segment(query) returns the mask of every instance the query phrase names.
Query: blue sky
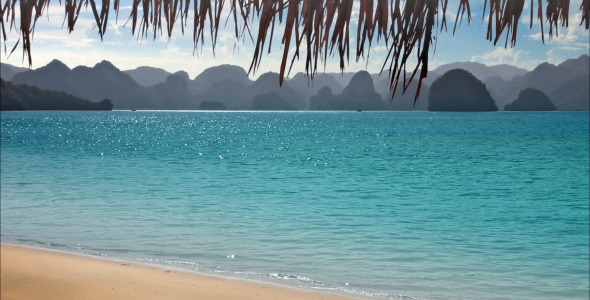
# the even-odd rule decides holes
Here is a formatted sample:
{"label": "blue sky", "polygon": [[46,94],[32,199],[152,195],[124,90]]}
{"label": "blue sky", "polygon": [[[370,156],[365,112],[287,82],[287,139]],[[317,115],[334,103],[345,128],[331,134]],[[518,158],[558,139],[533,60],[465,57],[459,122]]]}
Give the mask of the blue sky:
{"label": "blue sky", "polygon": [[[71,68],[80,65],[92,66],[103,60],[110,61],[121,70],[131,69],[144,65],[162,68],[170,72],[185,70],[193,78],[208,67],[223,64],[239,65],[248,70],[251,61],[254,48],[248,40],[238,43],[233,34],[233,26],[230,21],[225,29],[220,30],[214,56],[211,48],[211,42],[206,37],[204,46],[193,52],[192,25],[187,26],[184,37],[177,22],[173,37],[159,36],[153,41],[153,34],[143,39],[131,35],[131,24],[125,25],[130,11],[129,7],[122,7],[116,23],[112,12],[104,39],[101,43],[90,9],[82,13],[73,32],[69,35],[62,25],[64,8],[56,1],[52,1],[48,11],[38,21],[32,43],[33,69],[43,66],[55,59],[59,59]],[[559,36],[549,40],[545,35],[545,44],[541,43],[539,22],[537,20],[529,30],[529,1],[525,1],[525,10],[519,26],[517,42],[515,48],[504,48],[503,40],[496,46],[485,38],[487,23],[482,23],[483,1],[470,0],[473,22],[468,25],[466,17],[455,34],[451,34],[459,0],[450,0],[447,15],[449,32],[438,32],[436,44],[436,52],[431,51],[430,70],[447,63],[459,61],[474,61],[490,65],[506,63],[530,70],[542,62],[558,64],[569,58],[575,58],[590,51],[589,32],[580,26],[581,14],[579,10],[581,0],[571,1],[569,28],[559,28]],[[282,27],[276,29],[271,54],[264,54],[259,70],[251,78],[270,71],[278,72],[283,48],[281,43]],[[380,71],[383,60],[387,53],[384,47],[375,44],[368,61],[355,62],[353,52],[346,71],[366,70],[374,74]],[[0,56],[2,62],[24,67],[28,66],[19,47],[10,57],[4,51]],[[326,72],[339,72],[339,59],[335,56],[327,59]],[[294,64],[291,76],[304,69],[304,57]],[[6,45],[8,52],[17,40],[18,36],[13,30]],[[351,24],[351,53],[355,48],[356,26]],[[355,3],[355,11],[352,16],[358,16],[358,3]],[[188,24],[193,24],[190,15]],[[545,23],[545,34],[549,29]],[[409,66],[416,64],[413,59]]]}

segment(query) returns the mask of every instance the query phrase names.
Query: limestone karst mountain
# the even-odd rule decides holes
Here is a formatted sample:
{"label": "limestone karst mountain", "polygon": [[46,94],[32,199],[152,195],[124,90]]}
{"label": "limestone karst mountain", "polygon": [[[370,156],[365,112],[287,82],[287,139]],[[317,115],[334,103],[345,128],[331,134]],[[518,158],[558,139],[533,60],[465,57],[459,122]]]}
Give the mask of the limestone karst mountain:
{"label": "limestone karst mountain", "polygon": [[167,77],[171,74],[163,69],[147,66],[141,66],[132,70],[128,70],[122,71],[132,77],[137,83],[143,86],[147,87],[152,86],[165,81]]}
{"label": "limestone karst mountain", "polygon": [[113,106],[112,102],[108,99],[104,99],[99,102],[94,102],[62,92],[45,90],[35,87],[24,85],[16,85],[2,79],[0,79],[0,110],[4,111],[19,110],[17,111],[32,110],[111,110]]}
{"label": "limestone karst mountain", "polygon": [[[499,106],[502,106],[517,98],[520,91],[530,87],[541,91],[548,95],[557,106],[558,110],[588,110],[588,101],[579,98],[590,89],[588,81],[584,82],[580,78],[588,77],[590,70],[590,60],[588,55],[583,55],[577,58],[568,59],[560,64],[555,65],[545,62],[540,64],[531,71],[510,80],[506,80],[496,77],[492,77],[485,80],[486,85],[496,100]],[[568,83],[579,79],[579,83],[570,85],[568,89],[563,89],[555,90]],[[576,100],[569,101],[568,99],[572,98],[572,93],[580,96],[573,96]],[[562,107],[562,103],[571,103]]]}
{"label": "limestone karst mountain", "polygon": [[556,107],[549,98],[546,94],[539,90],[531,88],[524,89],[519,94],[518,98],[504,107],[504,111],[555,111]]}
{"label": "limestone karst mountain", "polygon": [[236,109],[250,109],[253,107],[253,103],[257,95],[275,93],[278,95],[296,110],[305,110],[308,108],[303,97],[296,89],[292,88],[288,82],[284,82],[282,86],[278,86],[279,74],[271,72],[263,74],[251,85],[246,87],[240,98],[241,98],[239,105]]}
{"label": "limestone karst mountain", "polygon": [[298,73],[287,81],[291,87],[295,89],[302,94],[307,105],[309,106],[310,100],[312,96],[317,94],[320,89],[326,86],[330,88],[333,92],[340,93],[343,89],[345,87],[338,82],[333,74],[327,74],[325,73],[317,74],[317,76],[312,79],[303,73]]}
{"label": "limestone karst mountain", "polygon": [[247,72],[241,67],[233,65],[223,64],[215,67],[207,68],[188,83],[189,90],[194,94],[202,93],[210,90],[213,84],[223,81],[232,81],[240,84],[241,85],[248,86],[252,84],[252,80],[248,76]]}
{"label": "limestone karst mountain", "polygon": [[[481,81],[485,81],[487,79],[491,77],[497,76],[505,80],[510,80],[516,76],[523,75],[527,72],[527,70],[504,64],[492,66],[488,66],[484,64],[476,62],[456,62],[454,63],[446,64],[439,67],[432,71],[436,74],[443,74],[453,69],[462,69],[468,71]],[[428,77],[431,77],[430,73]]]}
{"label": "limestone karst mountain", "polygon": [[0,78],[9,81],[13,78],[15,74],[22,72],[29,71],[29,69],[27,68],[13,66],[9,64],[1,63],[0,64]]}
{"label": "limestone karst mountain", "polygon": [[455,69],[447,72],[442,76],[432,83],[428,100],[428,110],[433,111],[497,111],[498,109],[493,98],[491,96],[484,83],[479,80],[473,75],[467,71],[460,69]]}
{"label": "limestone karst mountain", "polygon": [[193,110],[198,109],[198,105],[197,98],[192,94],[190,92],[187,85],[188,75],[185,71],[181,71],[171,74],[166,78],[165,82],[159,83],[146,89],[158,98],[161,106],[167,109],[172,109]]}
{"label": "limestone karst mountain", "polygon": [[17,73],[11,81],[15,84],[25,84],[48,90],[62,91],[79,97],[95,101],[99,101],[105,98],[111,99],[115,109],[154,109],[159,107],[157,98],[150,93],[142,86],[137,83],[128,75],[122,72],[108,61],[103,61],[97,64],[93,67],[79,66],[73,69],[69,69],[66,65],[56,59],[45,66],[32,71]]}
{"label": "limestone karst mountain", "polygon": [[557,106],[557,109],[563,111],[574,111],[578,110],[582,111],[586,111],[590,110],[590,77],[589,73],[584,75],[562,83],[553,90],[548,95]]}
{"label": "limestone karst mountain", "polygon": [[[18,84],[25,84],[49,90],[63,91],[82,98],[98,101],[107,98],[112,100],[116,109],[199,109],[204,102],[204,107],[214,107],[230,109],[252,109],[255,97],[274,92],[297,110],[316,109],[350,109],[405,110],[426,110],[431,84],[442,76],[438,72],[458,65],[478,73],[473,76],[483,82],[498,107],[503,108],[518,97],[520,91],[531,87],[547,94],[558,110],[588,110],[590,105],[588,80],[590,67],[588,54],[565,61],[558,65],[542,63],[530,72],[508,65],[491,66],[470,62],[448,64],[429,72],[429,76],[424,80],[420,97],[415,105],[413,100],[417,82],[412,82],[406,93],[402,94],[400,85],[393,101],[389,88],[388,72],[361,77],[372,79],[373,89],[369,88],[352,91],[359,82],[349,82],[359,73],[319,73],[312,82],[302,73],[297,74],[279,87],[277,73],[263,74],[253,80],[241,66],[221,65],[207,69],[191,80],[186,72],[180,71],[173,74],[158,68],[142,67],[133,70],[121,71],[106,60],[92,67],[80,66],[71,69],[57,59],[35,70],[17,67],[2,63],[2,77],[12,77],[11,82]],[[151,74],[148,79],[159,82],[148,86],[146,79],[138,78],[135,71],[143,71]],[[374,101],[374,92],[380,95],[381,102]],[[328,87],[332,95],[326,90],[320,92],[324,87]],[[319,100],[320,94],[329,98]],[[162,75],[167,75],[162,79],[155,78]],[[357,99],[369,99],[361,103]],[[350,89],[344,93],[345,86]]]}
{"label": "limestone karst mountain", "polygon": [[365,71],[359,71],[353,76],[348,84],[341,93],[335,95],[330,87],[324,87],[318,91],[318,94],[312,97],[310,105],[311,109],[324,110],[385,110],[386,106],[382,99],[381,95],[375,92],[373,80],[370,74]]}

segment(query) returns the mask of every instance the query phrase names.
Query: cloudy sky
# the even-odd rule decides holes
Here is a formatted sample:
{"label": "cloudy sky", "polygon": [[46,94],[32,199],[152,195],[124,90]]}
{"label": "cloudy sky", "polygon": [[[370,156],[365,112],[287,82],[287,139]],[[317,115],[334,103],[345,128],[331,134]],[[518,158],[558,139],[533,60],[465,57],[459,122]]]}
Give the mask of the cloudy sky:
{"label": "cloudy sky", "polygon": [[[84,8],[73,32],[69,34],[63,26],[63,8],[58,1],[52,1],[50,7],[38,21],[32,43],[33,69],[43,66],[56,58],[72,68],[79,65],[92,66],[103,60],[109,60],[122,71],[145,65],[162,68],[170,72],[185,70],[193,78],[208,67],[221,64],[234,64],[249,69],[254,49],[249,39],[237,41],[233,33],[233,24],[229,22],[225,29],[220,29],[214,55],[211,47],[211,41],[206,38],[203,46],[194,51],[192,36],[192,18],[183,36],[178,22],[171,40],[165,35],[153,38],[153,33],[146,39],[131,35],[131,25],[126,23],[131,7],[122,7],[117,21],[112,12],[104,40],[100,40],[90,8],[84,12]],[[525,1],[525,10],[520,23],[516,47],[504,48],[503,40],[496,46],[486,39],[487,24],[482,22],[483,0],[470,0],[473,22],[469,25],[465,17],[456,34],[451,34],[459,0],[450,0],[447,15],[449,32],[438,32],[435,51],[431,51],[430,70],[447,63],[461,61],[473,61],[491,65],[506,63],[530,70],[542,62],[558,64],[569,58],[575,58],[590,51],[589,32],[580,26],[581,14],[579,10],[581,0],[571,0],[569,28],[559,28],[559,36],[549,41],[547,36],[548,28],[545,23],[545,45],[541,41],[540,25],[536,21],[529,30],[529,1]],[[275,29],[271,54],[264,54],[259,70],[252,77],[271,71],[278,72],[283,48],[281,44],[282,26]],[[378,73],[387,53],[384,47],[374,44],[374,49],[370,54],[370,59],[356,62],[353,53],[346,71],[366,70],[372,73]],[[18,35],[14,30],[9,34],[7,43],[2,45],[1,61],[17,66],[29,67],[19,47],[11,56],[7,56],[18,39]],[[335,56],[327,59],[326,72],[339,72],[339,59]],[[351,31],[351,53],[356,48],[356,28],[353,21]],[[304,70],[304,57],[294,65],[291,75]],[[358,15],[358,3],[355,3],[354,20]],[[128,1],[122,1],[123,6]]]}

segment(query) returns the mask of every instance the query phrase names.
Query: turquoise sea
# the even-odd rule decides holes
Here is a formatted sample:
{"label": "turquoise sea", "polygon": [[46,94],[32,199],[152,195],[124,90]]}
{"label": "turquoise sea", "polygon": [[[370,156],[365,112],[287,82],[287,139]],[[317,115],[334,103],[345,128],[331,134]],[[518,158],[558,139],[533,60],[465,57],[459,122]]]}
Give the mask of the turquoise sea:
{"label": "turquoise sea", "polygon": [[399,299],[589,299],[589,143],[589,112],[536,112],[450,113],[420,112],[116,112],[1,112],[1,241],[134,261],[167,265],[226,276],[260,280],[366,298]]}

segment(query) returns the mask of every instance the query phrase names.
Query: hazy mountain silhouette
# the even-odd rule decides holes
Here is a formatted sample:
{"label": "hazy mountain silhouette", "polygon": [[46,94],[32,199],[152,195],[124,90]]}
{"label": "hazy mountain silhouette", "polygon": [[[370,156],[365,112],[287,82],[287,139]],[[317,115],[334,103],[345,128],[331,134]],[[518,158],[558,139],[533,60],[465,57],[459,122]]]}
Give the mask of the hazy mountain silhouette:
{"label": "hazy mountain silhouette", "polygon": [[556,66],[548,63],[543,63],[538,66],[532,71],[524,75],[522,78],[523,83],[525,87],[529,87],[536,88],[546,93],[549,93],[560,85],[566,82],[590,73],[590,61],[588,55],[583,55],[576,59],[569,59]]}
{"label": "hazy mountain silhouette", "polygon": [[[472,62],[447,64],[429,72],[422,85],[421,96],[414,108],[413,102],[417,81],[412,82],[406,93],[402,95],[402,86],[398,86],[395,98],[391,101],[387,70],[380,76],[376,74],[368,75],[372,80],[372,85],[365,80],[366,86],[357,91],[359,82],[349,82],[359,73],[319,73],[309,84],[306,76],[300,73],[285,81],[283,87],[279,87],[278,75],[274,73],[263,74],[255,81],[250,80],[246,71],[239,66],[221,65],[207,69],[191,80],[184,71],[171,74],[159,68],[143,67],[123,72],[105,60],[91,68],[82,66],[71,69],[57,59],[35,70],[2,64],[2,78],[12,77],[11,82],[33,86],[48,90],[63,91],[82,98],[98,101],[107,98],[112,100],[116,109],[195,109],[202,106],[235,109],[252,109],[256,96],[274,92],[297,110],[320,107],[324,109],[360,109],[419,110],[428,107],[429,87],[443,75],[439,71],[461,66],[478,74],[471,74],[483,81],[498,107],[502,107],[518,98],[519,92],[531,87],[547,94],[559,110],[589,110],[589,55],[583,55],[577,58],[568,60],[556,66],[548,63],[541,64],[531,71],[506,65],[488,66]],[[329,99],[319,100],[320,89],[328,87],[332,94],[322,91]],[[380,94],[381,104],[375,101],[374,93]],[[161,81],[148,87],[148,80]],[[164,79],[156,79],[163,74],[167,74]],[[345,93],[344,86],[350,87]],[[147,75],[142,80],[139,75]]]}
{"label": "hazy mountain silhouette", "polygon": [[64,64],[57,60],[54,60],[46,66],[33,70],[16,74],[12,81],[15,84],[26,84],[48,90],[62,91],[83,98],[95,101],[99,101],[105,98],[111,99],[116,109],[152,109],[159,108],[158,99],[152,95],[143,87],[138,84],[128,75],[122,72],[114,66],[109,61],[103,61],[97,64],[92,68],[84,66],[79,66],[71,70]]}
{"label": "hazy mountain silhouette", "polygon": [[337,97],[341,100],[342,109],[359,110],[383,110],[385,107],[381,95],[375,92],[373,79],[369,73],[365,71],[358,71],[351,79],[349,83]]}
{"label": "hazy mountain silhouette", "polygon": [[27,68],[18,67],[3,63],[0,63],[0,78],[9,81],[13,78],[15,74],[22,72],[29,71],[29,69]]}
{"label": "hazy mountain silhouette", "polygon": [[444,75],[435,71],[429,71],[427,77],[423,79],[423,84],[425,84],[429,86],[432,86],[432,83],[441,76]]}
{"label": "hazy mountain silhouette", "polygon": [[196,97],[189,92],[187,84],[187,81],[189,77],[187,73],[183,71],[180,71],[168,76],[164,82],[147,88],[149,92],[155,95],[159,100],[159,106],[168,109],[186,109],[193,110],[198,109],[198,103]]}
{"label": "hazy mountain silhouette", "polygon": [[[252,85],[245,87],[242,94],[239,97],[235,109],[246,110],[252,109],[254,101],[256,96],[262,94],[268,94],[273,92],[278,95],[296,110],[303,110],[307,108],[302,95],[296,90],[292,88],[288,82],[284,82],[282,86],[279,86],[279,73],[269,72],[268,73],[262,74]],[[263,109],[262,107],[257,109]]]}
{"label": "hazy mountain silhouette", "polygon": [[[522,89],[533,88],[541,91],[550,96],[560,110],[561,97],[569,98],[569,93],[563,89],[561,95],[558,95],[552,91],[569,81],[589,75],[590,69],[590,61],[588,55],[583,55],[575,59],[569,59],[558,65],[555,65],[545,62],[537,66],[535,69],[520,76],[517,76],[510,80],[506,80],[492,77],[485,81],[485,82],[499,105],[506,104],[516,98]],[[589,86],[587,82],[579,87],[588,90]],[[573,101],[576,103],[581,101]]]}
{"label": "hazy mountain silhouette", "polygon": [[83,66],[76,67],[72,71],[72,76],[78,81],[83,93],[76,94],[92,100],[104,98],[108,98],[112,100],[116,109],[157,109],[165,107],[160,103],[159,99],[147,91],[146,88],[138,84],[128,75],[122,72],[108,61],[102,61],[91,68]]}
{"label": "hazy mountain silhouette", "polygon": [[447,72],[442,76],[433,82],[428,99],[428,110],[433,111],[498,111],[495,102],[486,88],[485,84],[478,79],[466,70],[459,69],[455,69]]}
{"label": "hazy mountain silhouette", "polygon": [[567,75],[573,78],[578,77],[573,74],[588,74],[590,71],[590,59],[589,55],[584,54],[577,58],[573,58],[565,60],[565,61],[558,65],[559,69],[564,71],[566,70],[573,73]]}
{"label": "hazy mountain silhouette", "polygon": [[[499,64],[501,65],[496,65],[488,67],[495,73],[495,74],[491,76],[487,76],[489,77],[497,76],[505,80],[510,80],[515,77],[517,76],[521,76],[527,73],[529,71],[528,70],[521,68],[520,68],[506,64]],[[485,81],[485,80],[480,79],[480,80]]]}
{"label": "hazy mountain silhouette", "polygon": [[7,80],[5,81],[10,81],[16,73],[12,68],[11,65],[3,64],[5,63],[0,63],[0,79]]}
{"label": "hazy mountain silhouette", "polygon": [[170,74],[170,73],[160,68],[151,67],[147,66],[141,66],[135,69],[122,71],[127,74],[135,81],[139,84],[145,87],[149,87],[155,85],[159,83],[163,83]]}
{"label": "hazy mountain silhouette", "polygon": [[484,81],[490,93],[495,100],[498,107],[503,107],[507,104],[516,99],[519,93],[523,88],[519,81],[509,80],[505,80],[498,76],[493,76]]}
{"label": "hazy mountain silhouette", "polygon": [[[344,87],[349,84],[349,83],[352,78],[356,73],[357,72],[344,72],[342,73],[324,73],[330,75],[335,79],[336,83],[337,82],[343,87]],[[337,90],[336,93],[338,93]]]}
{"label": "hazy mountain silhouette", "polygon": [[11,82],[15,84],[25,84],[38,87],[42,89],[50,90],[63,91],[79,96],[80,93],[77,87],[74,86],[78,84],[72,77],[72,70],[67,66],[58,60],[52,60],[50,63],[37,69],[15,74]]}
{"label": "hazy mountain silhouette", "polygon": [[338,107],[338,103],[330,87],[324,85],[318,92],[318,93],[310,98],[310,110],[334,110]]}
{"label": "hazy mountain silhouette", "polygon": [[278,110],[282,111],[287,110],[295,110],[295,108],[291,105],[276,92],[273,91],[268,93],[256,95],[254,99],[252,109],[255,110]]}
{"label": "hazy mountain silhouette", "polygon": [[405,93],[403,93],[403,87],[401,81],[398,87],[398,90],[392,99],[392,92],[390,92],[383,99],[386,105],[387,110],[405,111],[412,110],[423,111],[427,110],[428,106],[428,99],[430,92],[430,87],[423,82],[418,100],[414,105],[415,93],[418,85],[418,81],[412,81],[408,87]]}
{"label": "hazy mountain silhouette", "polygon": [[554,89],[549,95],[556,105],[558,110],[563,110],[570,111],[581,110],[586,111],[590,110],[590,90],[589,85],[590,79],[590,75],[587,74],[563,83]]}
{"label": "hazy mountain silhouette", "polygon": [[330,88],[333,92],[339,93],[343,90],[343,86],[335,79],[333,75],[329,74],[321,73],[316,75],[312,80],[304,73],[299,72],[292,78],[287,80],[290,86],[295,89],[302,94],[307,105],[309,105],[311,96],[316,95],[321,88],[326,86]]}
{"label": "hazy mountain silhouette", "polygon": [[184,80],[188,83],[189,80],[190,82],[190,77],[188,73],[185,71],[178,71],[172,74],[173,75],[178,76],[180,78]]}
{"label": "hazy mountain silhouette", "polygon": [[[196,99],[202,103],[207,103],[205,107],[218,103],[231,110],[273,110],[277,109],[282,110],[292,109],[303,110],[307,108],[307,106],[302,95],[295,89],[291,87],[289,82],[285,82],[279,87],[278,74],[270,72],[261,75],[256,81],[252,82],[248,79],[245,71],[240,67],[228,65],[218,68],[211,68],[206,70],[192,82],[198,82],[201,87],[207,85],[208,88],[196,94]],[[289,106],[278,105],[270,100],[274,97],[279,102],[286,101]],[[257,100],[255,109],[255,100],[258,95],[263,95]],[[204,77],[208,74],[213,74],[212,77]],[[266,103],[270,107],[263,107]]]}
{"label": "hazy mountain silhouette", "polygon": [[192,80],[193,81],[188,82],[188,87],[191,93],[196,94],[205,92],[211,89],[212,85],[219,82],[228,80],[231,81],[236,82],[244,86],[248,86],[252,84],[252,82],[248,77],[247,72],[241,67],[233,65],[224,64],[206,69]]}
{"label": "hazy mountain silhouette", "polygon": [[518,98],[511,103],[507,104],[504,108],[505,111],[555,111],[556,107],[551,101],[547,95],[541,91],[532,88],[528,88],[521,91],[519,94]]}
{"label": "hazy mountain silhouette", "polygon": [[212,84],[210,88],[202,93],[198,93],[195,97],[201,103],[199,109],[204,109],[208,110],[215,109],[219,109],[219,107],[224,107],[224,109],[228,109],[235,110],[240,102],[241,100],[241,96],[245,90],[244,84],[240,82],[232,80],[224,80]]}
{"label": "hazy mountain silhouette", "polygon": [[226,110],[227,108],[223,103],[215,101],[204,101],[199,104],[199,110]]}
{"label": "hazy mountain silhouette", "polygon": [[495,100],[498,106],[502,107],[507,103],[515,99],[519,92],[523,87],[519,85],[511,85],[513,78],[522,76],[528,72],[528,70],[505,64],[490,66],[475,62],[457,62],[443,65],[429,72],[427,77],[423,82],[431,86],[433,82],[449,70],[456,69],[462,69],[467,71],[486,84],[488,90]]}
{"label": "hazy mountain silhouette", "polygon": [[509,80],[517,76],[527,74],[527,70],[504,64],[492,66],[488,66],[480,63],[474,62],[456,62],[454,63],[446,64],[439,67],[433,70],[433,72],[439,74],[443,74],[451,70],[456,69],[461,69],[465,70],[469,72],[481,81],[485,81],[487,79],[491,77],[497,76],[505,80]]}
{"label": "hazy mountain silhouette", "polygon": [[24,85],[15,85],[0,78],[0,110],[6,111],[9,110],[111,110],[113,106],[111,100],[104,99],[100,102],[93,102],[62,92],[42,90],[36,87],[32,87]]}
{"label": "hazy mountain silhouette", "polygon": [[[412,74],[410,71],[406,73],[407,84],[409,85],[405,92],[403,91],[404,83],[403,77],[400,79],[395,93],[395,97],[392,100],[392,92],[390,85],[389,71],[383,71],[381,76],[375,76],[379,74],[374,74],[373,76],[375,84],[375,89],[377,93],[381,94],[388,110],[427,110],[427,101],[431,84],[437,78],[442,74],[429,70],[428,77],[423,80],[420,95],[418,101],[414,107],[414,99],[417,89],[418,84],[417,77],[410,82]],[[416,74],[419,74],[420,70],[418,70]]]}
{"label": "hazy mountain silhouette", "polygon": [[310,106],[312,109],[325,110],[385,110],[386,106],[382,99],[381,95],[375,92],[373,80],[370,74],[365,71],[359,71],[351,78],[349,83],[340,94],[334,95],[332,89],[328,87],[324,87],[318,91],[317,95],[311,98]]}
{"label": "hazy mountain silhouette", "polygon": [[[391,79],[389,77],[389,71],[383,71],[382,75],[376,74],[372,74],[372,76],[376,92],[382,95],[383,98],[387,98],[391,99],[391,94],[392,92],[390,86]],[[396,95],[403,93],[403,77],[399,82],[398,87],[396,91]],[[412,73],[406,73],[407,79],[409,79]],[[407,91],[415,94],[415,89],[414,91]]]}
{"label": "hazy mountain silhouette", "polygon": [[523,86],[534,88],[541,90],[545,92],[549,92],[558,85],[562,82],[561,79],[566,74],[560,74],[559,71],[560,71],[558,67],[552,64],[546,62],[539,65],[534,69],[530,72],[524,75],[521,79]]}

